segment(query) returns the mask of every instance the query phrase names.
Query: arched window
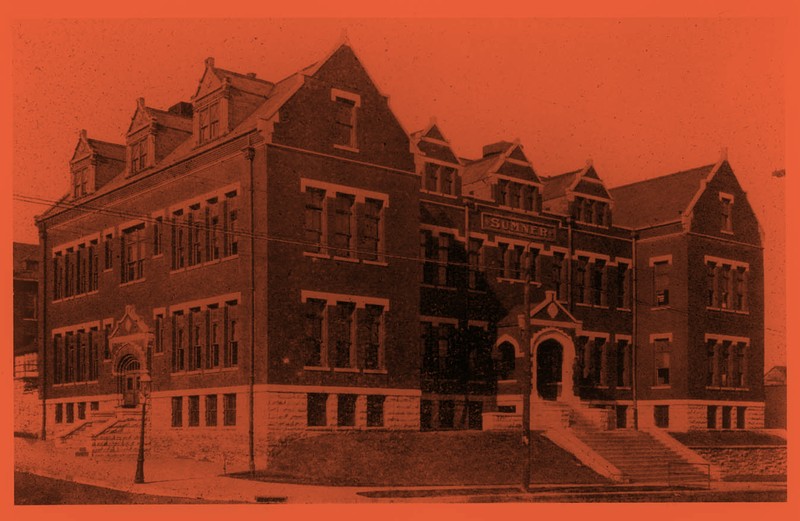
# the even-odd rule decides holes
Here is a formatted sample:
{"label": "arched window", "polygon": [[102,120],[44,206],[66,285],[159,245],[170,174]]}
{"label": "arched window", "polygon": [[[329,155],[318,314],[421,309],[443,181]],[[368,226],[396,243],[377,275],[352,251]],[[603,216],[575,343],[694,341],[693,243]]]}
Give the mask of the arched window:
{"label": "arched window", "polygon": [[498,380],[505,380],[510,378],[513,374],[515,367],[516,351],[513,345],[509,342],[504,342],[498,346],[499,358],[497,362],[497,376]]}

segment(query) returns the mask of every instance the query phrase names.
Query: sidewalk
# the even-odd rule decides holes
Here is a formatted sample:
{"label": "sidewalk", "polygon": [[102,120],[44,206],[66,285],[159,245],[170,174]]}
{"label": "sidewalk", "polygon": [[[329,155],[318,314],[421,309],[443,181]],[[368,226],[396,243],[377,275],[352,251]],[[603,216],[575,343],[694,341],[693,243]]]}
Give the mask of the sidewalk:
{"label": "sidewalk", "polygon": [[[219,464],[161,455],[147,455],[144,468],[146,484],[133,484],[136,467],[136,456],[95,459],[75,456],[72,452],[49,441],[15,438],[15,470],[32,473],[38,475],[129,492],[163,496],[173,496],[211,501],[257,503],[259,498],[266,502],[309,503],[404,502],[462,502],[470,498],[506,496],[508,500],[529,501],[535,497],[567,497],[584,494],[657,494],[666,492],[666,488],[636,485],[537,485],[528,495],[510,486],[433,487],[429,486],[390,487],[334,487],[253,481],[223,476],[223,470]],[[709,491],[698,491],[702,494],[785,490],[786,483],[713,482]],[[243,469],[227,469],[238,472]]]}

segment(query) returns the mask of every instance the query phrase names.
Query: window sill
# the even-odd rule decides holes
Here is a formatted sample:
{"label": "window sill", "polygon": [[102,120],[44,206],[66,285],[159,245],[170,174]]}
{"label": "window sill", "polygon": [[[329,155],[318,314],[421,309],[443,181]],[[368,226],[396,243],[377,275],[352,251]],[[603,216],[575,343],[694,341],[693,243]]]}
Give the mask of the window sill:
{"label": "window sill", "polygon": [[497,383],[500,384],[507,384],[505,385],[512,384],[516,384],[518,380],[514,379],[504,379],[502,380],[498,380]]}
{"label": "window sill", "polygon": [[182,267],[178,268],[170,269],[169,274],[171,275],[177,273],[188,271],[198,268],[221,263],[227,261],[237,259],[239,258],[239,253],[215,259],[210,260],[197,264]]}
{"label": "window sill", "polygon": [[78,386],[82,385],[93,384],[97,384],[100,382],[97,380],[89,380],[91,381],[71,382],[66,383],[52,384],[53,388],[65,388]]}
{"label": "window sill", "polygon": [[[523,279],[508,278],[502,277],[498,277],[496,282],[505,282],[513,284],[525,284],[525,280]],[[536,287],[540,287],[542,285],[539,281],[531,280],[529,284]]]}
{"label": "window sill", "polygon": [[458,290],[458,288],[452,286],[438,285],[423,283],[419,286],[426,288],[443,290],[452,291],[454,292]]}
{"label": "window sill", "polygon": [[615,389],[618,390],[631,390],[631,386],[627,385],[625,386],[616,386]]}
{"label": "window sill", "polygon": [[425,189],[420,189],[420,192],[425,194],[434,195],[451,199],[458,199],[458,196],[454,194],[448,194],[441,192],[437,191],[433,191]]}
{"label": "window sill", "polygon": [[359,149],[348,145],[333,144],[333,148],[337,150],[342,150],[355,153],[359,153]]}
{"label": "window sill", "polygon": [[193,376],[209,374],[215,374],[225,372],[234,372],[239,370],[239,366],[234,366],[232,367],[222,367],[213,369],[182,371],[170,372],[170,376]]}
{"label": "window sill", "polygon": [[711,311],[716,311],[725,313],[729,313],[745,315],[750,315],[749,310],[739,310],[728,308],[724,308],[708,306],[707,305],[706,310]]}
{"label": "window sill", "polygon": [[332,258],[334,261],[338,261],[352,263],[359,263],[359,259],[352,257],[333,256]]}
{"label": "window sill", "polygon": [[668,305],[663,305],[665,306],[655,306],[650,308],[651,311],[662,310],[670,310],[672,306]]}
{"label": "window sill", "polygon": [[750,389],[745,387],[733,387],[713,386],[706,386],[705,389],[708,390],[731,391],[736,391],[743,392],[750,391]]}
{"label": "window sill", "polygon": [[361,371],[357,368],[353,368],[345,367],[344,368],[340,367],[334,367],[333,370],[334,372],[345,373],[357,373]]}
{"label": "window sill", "polygon": [[650,389],[655,390],[660,390],[671,389],[671,385],[657,385],[655,386],[651,386]]}
{"label": "window sill", "polygon": [[328,366],[304,366],[303,369],[307,371],[329,371],[332,369]]}
{"label": "window sill", "polygon": [[161,254],[154,255],[150,258],[154,260],[157,259],[161,259],[165,256],[164,255],[163,253],[159,253]]}
{"label": "window sill", "polygon": [[365,260],[367,259],[363,260],[362,261],[363,264],[370,265],[386,267],[389,265],[388,262],[376,260]]}
{"label": "window sill", "polygon": [[731,236],[735,235],[735,232],[731,230],[727,230],[724,229],[720,230],[720,233],[727,235],[731,235]]}
{"label": "window sill", "polygon": [[[65,301],[69,301],[80,298],[93,295],[100,294],[98,289],[87,292],[73,295],[67,297],[63,297],[56,300],[51,301],[52,304],[60,303]],[[39,320],[37,319],[26,319],[29,320]]]}
{"label": "window sill", "polygon": [[380,374],[384,375],[388,374],[388,370],[384,369],[364,369],[363,372],[365,374]]}
{"label": "window sill", "polygon": [[617,306],[616,311],[629,312],[633,311],[632,310],[631,308],[623,307],[618,307]]}
{"label": "window sill", "polygon": [[324,253],[318,252],[312,252],[304,251],[303,254],[304,257],[308,257],[314,259],[331,259],[330,255]]}
{"label": "window sill", "polygon": [[146,279],[147,278],[143,277],[141,278],[129,281],[122,283],[120,283],[119,287],[125,287],[134,285],[140,283],[146,282]]}

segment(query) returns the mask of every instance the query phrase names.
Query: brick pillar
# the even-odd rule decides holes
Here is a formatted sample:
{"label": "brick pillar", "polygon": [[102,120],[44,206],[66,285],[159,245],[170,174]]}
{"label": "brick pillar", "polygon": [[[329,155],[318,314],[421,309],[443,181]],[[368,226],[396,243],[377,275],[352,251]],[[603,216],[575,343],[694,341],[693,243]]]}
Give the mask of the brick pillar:
{"label": "brick pillar", "polygon": [[355,406],[355,428],[360,429],[366,428],[367,424],[367,399],[366,395],[358,395],[356,399]]}
{"label": "brick pillar", "polygon": [[327,398],[326,407],[326,425],[330,427],[332,426],[336,426],[338,422],[338,394],[329,394]]}

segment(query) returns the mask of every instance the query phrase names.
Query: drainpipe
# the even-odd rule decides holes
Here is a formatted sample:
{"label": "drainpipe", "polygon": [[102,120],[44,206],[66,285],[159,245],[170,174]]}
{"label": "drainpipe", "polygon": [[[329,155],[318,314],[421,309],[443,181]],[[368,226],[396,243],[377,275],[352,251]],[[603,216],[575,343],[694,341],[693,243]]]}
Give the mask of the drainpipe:
{"label": "drainpipe", "polygon": [[254,426],[254,396],[255,374],[255,304],[256,300],[255,275],[255,218],[254,195],[255,191],[254,184],[254,167],[253,163],[255,152],[253,147],[247,146],[242,151],[249,167],[249,184],[250,242],[250,281],[251,285],[250,292],[250,350],[249,393],[248,436],[249,453],[248,468],[251,475],[255,474]]}
{"label": "drainpipe", "polygon": [[40,439],[47,440],[46,431],[47,427],[46,412],[47,384],[47,370],[48,364],[46,339],[47,335],[47,273],[48,271],[46,262],[47,258],[47,237],[46,224],[40,221],[39,226],[40,252],[41,256],[39,284],[37,288],[41,310],[39,316],[40,322],[38,336],[40,344],[39,345],[39,382],[42,411],[42,415]]}
{"label": "drainpipe", "polygon": [[568,234],[568,245],[567,268],[567,297],[568,309],[570,313],[574,313],[573,304],[573,228],[573,219],[571,216],[566,219]]}
{"label": "drainpipe", "polygon": [[634,427],[637,431],[639,427],[638,395],[637,391],[638,379],[637,355],[638,345],[638,337],[637,290],[637,271],[637,247],[638,231],[632,232],[632,280],[631,289],[632,327],[631,366],[631,379]]}

